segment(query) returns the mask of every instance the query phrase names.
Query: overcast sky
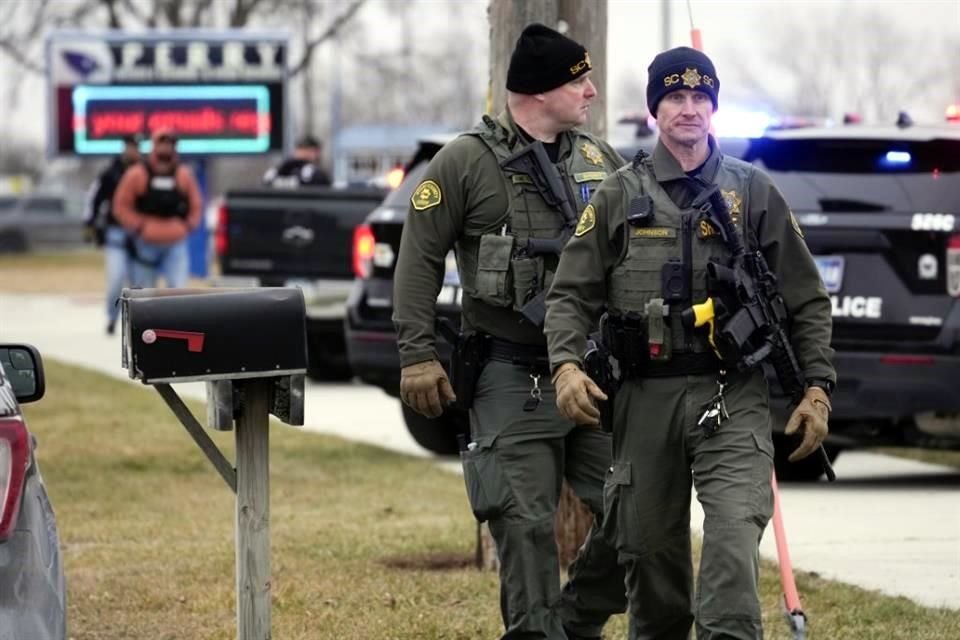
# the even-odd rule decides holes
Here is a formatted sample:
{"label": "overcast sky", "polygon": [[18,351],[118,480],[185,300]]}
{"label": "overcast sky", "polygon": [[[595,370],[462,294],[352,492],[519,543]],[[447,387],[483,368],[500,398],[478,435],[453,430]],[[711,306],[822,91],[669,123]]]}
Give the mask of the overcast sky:
{"label": "overcast sky", "polygon": [[[895,21],[905,34],[914,35],[919,43],[935,48],[960,39],[960,0],[690,0],[695,23],[702,33],[705,49],[715,61],[721,83],[721,106],[737,99],[739,60],[750,60],[762,63],[773,38],[783,39],[786,48],[792,32],[824,39],[846,39],[854,43],[873,37],[861,17],[874,15]],[[662,47],[661,0],[609,0],[608,51],[608,86],[611,117],[631,105],[633,93],[628,100],[626,90],[631,81],[642,90],[649,61]],[[5,113],[0,122],[0,136],[16,135],[42,141],[44,137],[45,88],[41,78],[16,72],[8,59],[0,54],[0,96],[6,96],[11,82],[18,87],[16,105],[12,110],[3,105]],[[671,46],[690,44],[687,0],[671,0]],[[468,4],[467,15],[476,26],[478,39],[487,38],[486,9],[488,0],[457,0]],[[890,62],[904,65],[908,73],[914,63],[919,70],[930,63],[929,56],[917,55],[915,51],[890,51]],[[960,59],[952,57],[951,77],[943,78],[944,86],[960,92]],[[908,105],[930,117],[942,113],[944,105]],[[789,81],[772,73],[761,83],[772,91]],[[374,19],[378,12],[371,6],[370,17]],[[358,16],[361,20],[368,11],[366,6]],[[429,0],[434,3],[455,0]],[[960,101],[960,94],[949,99]]]}

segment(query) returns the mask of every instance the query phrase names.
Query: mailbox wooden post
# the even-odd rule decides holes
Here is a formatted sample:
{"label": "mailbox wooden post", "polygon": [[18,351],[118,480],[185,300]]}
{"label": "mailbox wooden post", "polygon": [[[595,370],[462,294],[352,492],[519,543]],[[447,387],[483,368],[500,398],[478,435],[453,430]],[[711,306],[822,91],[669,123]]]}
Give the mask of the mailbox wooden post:
{"label": "mailbox wooden post", "polygon": [[[268,640],[271,636],[271,571],[269,485],[269,417],[271,413],[289,424],[303,425],[306,348],[304,300],[299,288],[255,288],[251,289],[174,290],[124,289],[121,298],[123,321],[123,363],[131,377],[152,384],[236,496],[235,534],[237,631],[239,640]],[[207,426],[219,430],[236,429],[236,467],[232,466],[170,384],[205,380],[208,394]]]}

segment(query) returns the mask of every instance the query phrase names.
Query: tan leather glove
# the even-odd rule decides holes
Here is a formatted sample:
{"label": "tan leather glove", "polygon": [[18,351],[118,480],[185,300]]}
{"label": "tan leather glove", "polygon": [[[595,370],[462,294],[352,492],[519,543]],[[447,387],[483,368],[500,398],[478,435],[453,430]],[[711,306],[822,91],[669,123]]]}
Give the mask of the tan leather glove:
{"label": "tan leather glove", "polygon": [[573,362],[567,362],[559,366],[552,379],[556,393],[556,405],[563,415],[578,425],[599,425],[600,413],[594,400],[606,400],[607,396],[594,382],[594,381]]}
{"label": "tan leather glove", "polygon": [[401,371],[400,394],[402,402],[424,416],[433,418],[441,415],[447,403],[455,401],[456,397],[450,383],[446,373],[440,363],[436,360],[430,360],[403,367]]}
{"label": "tan leather glove", "polygon": [[793,463],[808,456],[817,450],[828,434],[828,422],[829,414],[832,409],[829,398],[823,388],[812,386],[807,389],[803,398],[793,412],[785,427],[785,434],[789,436],[800,431],[803,438],[802,442],[790,455],[788,460]]}

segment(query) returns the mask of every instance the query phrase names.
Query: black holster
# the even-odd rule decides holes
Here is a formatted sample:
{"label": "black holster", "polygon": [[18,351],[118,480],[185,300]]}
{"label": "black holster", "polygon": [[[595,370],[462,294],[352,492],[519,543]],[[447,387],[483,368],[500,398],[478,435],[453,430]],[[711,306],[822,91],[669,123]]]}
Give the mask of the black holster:
{"label": "black holster", "polygon": [[457,398],[452,406],[468,411],[472,406],[477,383],[488,353],[489,336],[475,332],[464,333],[455,329],[444,319],[438,319],[436,325],[440,332],[452,347],[448,373],[451,386]]}
{"label": "black holster", "polygon": [[607,396],[608,400],[597,402],[600,413],[600,424],[603,431],[609,433],[613,432],[613,415],[614,403],[620,382],[614,371],[610,352],[600,340],[588,339],[587,344],[587,349],[584,355],[584,371]]}

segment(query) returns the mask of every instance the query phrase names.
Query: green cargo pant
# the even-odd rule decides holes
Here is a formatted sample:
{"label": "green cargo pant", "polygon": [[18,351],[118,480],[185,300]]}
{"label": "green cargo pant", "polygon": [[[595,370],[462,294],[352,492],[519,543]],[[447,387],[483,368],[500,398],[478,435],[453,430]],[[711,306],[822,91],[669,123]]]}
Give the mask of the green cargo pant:
{"label": "green cargo pant", "polygon": [[576,427],[560,415],[556,407],[554,390],[547,375],[539,377],[542,399],[534,411],[522,410],[530,395],[532,381],[527,369],[498,361],[487,362],[478,382],[471,417],[471,438],[477,445],[463,454],[465,480],[471,505],[479,520],[488,520],[500,559],[501,612],[505,628],[504,640],[533,639],[599,638],[608,616],[626,611],[626,599],[623,568],[618,565],[616,551],[596,525],[569,571],[570,577],[561,594],[558,556],[554,536],[554,519],[564,478],[600,521],[603,514],[603,481],[611,459],[611,437],[596,428]]}
{"label": "green cargo pant", "polygon": [[[726,406],[730,416],[709,439],[697,422],[717,388],[715,374],[626,380],[617,395],[614,412],[614,462],[605,486],[608,525],[615,536],[621,562],[625,565],[629,605],[629,639],[686,640],[694,618],[698,640],[755,640],[763,637],[758,591],[758,544],[774,507],[771,485],[773,452],[767,383],[762,372],[727,375]],[[693,602],[690,530],[691,482],[705,513],[703,544],[696,598]]]}

